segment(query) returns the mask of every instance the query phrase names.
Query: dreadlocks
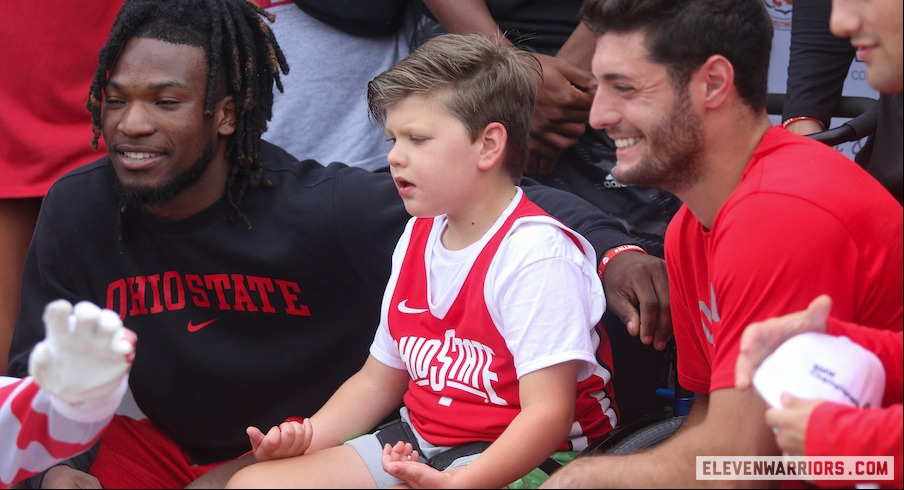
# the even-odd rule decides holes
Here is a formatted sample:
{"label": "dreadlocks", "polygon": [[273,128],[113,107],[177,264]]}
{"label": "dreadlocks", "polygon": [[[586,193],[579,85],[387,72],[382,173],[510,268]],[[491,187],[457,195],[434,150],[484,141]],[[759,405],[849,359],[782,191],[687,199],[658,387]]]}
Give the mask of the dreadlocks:
{"label": "dreadlocks", "polygon": [[[273,23],[276,17],[250,0],[126,0],[115,20],[109,37],[99,54],[98,65],[90,87],[87,108],[91,114],[93,133],[92,145],[96,149],[102,126],[101,115],[102,92],[108,76],[127,41],[135,37],[153,38],[171,43],[198,46],[204,49],[209,70],[204,113],[205,118],[212,118],[217,102],[227,95],[232,95],[235,102],[236,128],[227,148],[230,171],[226,186],[226,194],[232,210],[231,220],[240,219],[249,229],[251,224],[238,207],[249,187],[271,185],[259,161],[260,139],[272,115],[274,81],[279,91],[283,90],[279,73],[288,74],[288,64],[271,30],[263,18]],[[124,206],[119,213],[124,214],[128,209]]]}

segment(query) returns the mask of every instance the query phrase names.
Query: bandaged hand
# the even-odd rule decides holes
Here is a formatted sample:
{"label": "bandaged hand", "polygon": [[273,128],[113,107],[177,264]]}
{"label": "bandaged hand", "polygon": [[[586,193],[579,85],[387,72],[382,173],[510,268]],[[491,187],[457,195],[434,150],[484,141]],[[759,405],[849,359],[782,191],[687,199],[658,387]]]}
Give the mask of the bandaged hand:
{"label": "bandaged hand", "polygon": [[50,394],[55,407],[70,419],[89,422],[112,415],[112,411],[118,406],[126,389],[127,382],[126,378],[134,358],[136,337],[134,333],[124,327],[116,312],[99,308],[90,302],[82,301],[73,306],[67,301],[60,299],[47,304],[43,315],[46,338],[35,346],[29,360],[29,373],[42,388]]}

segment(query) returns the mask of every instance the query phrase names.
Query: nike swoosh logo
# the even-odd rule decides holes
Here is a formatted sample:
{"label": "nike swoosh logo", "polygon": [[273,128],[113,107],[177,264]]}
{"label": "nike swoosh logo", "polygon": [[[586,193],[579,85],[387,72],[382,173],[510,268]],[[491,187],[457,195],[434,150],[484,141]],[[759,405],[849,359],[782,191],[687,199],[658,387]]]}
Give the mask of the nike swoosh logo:
{"label": "nike swoosh logo", "polygon": [[412,308],[407,305],[407,299],[403,299],[397,306],[398,310],[403,313],[410,314],[418,314],[423,313],[429,310],[425,308]]}
{"label": "nike swoosh logo", "polygon": [[196,325],[191,321],[188,322],[187,327],[188,332],[193,333],[198,331],[208,325],[216,321],[218,319],[213,319]]}

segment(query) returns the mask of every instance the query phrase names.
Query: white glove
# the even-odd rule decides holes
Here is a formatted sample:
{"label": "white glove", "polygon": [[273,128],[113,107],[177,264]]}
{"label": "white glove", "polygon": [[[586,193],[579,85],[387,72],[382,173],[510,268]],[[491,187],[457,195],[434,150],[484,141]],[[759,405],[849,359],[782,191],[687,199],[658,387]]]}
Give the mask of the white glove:
{"label": "white glove", "polygon": [[120,402],[127,385],[126,377],[131,367],[134,357],[136,337],[134,333],[124,327],[118,315],[110,310],[102,310],[90,302],[84,301],[77,303],[74,308],[68,301],[60,299],[50,303],[45,307],[44,318],[46,338],[34,347],[29,360],[29,373],[39,385],[50,394],[55,407],[69,418],[85,422],[111,415]]}

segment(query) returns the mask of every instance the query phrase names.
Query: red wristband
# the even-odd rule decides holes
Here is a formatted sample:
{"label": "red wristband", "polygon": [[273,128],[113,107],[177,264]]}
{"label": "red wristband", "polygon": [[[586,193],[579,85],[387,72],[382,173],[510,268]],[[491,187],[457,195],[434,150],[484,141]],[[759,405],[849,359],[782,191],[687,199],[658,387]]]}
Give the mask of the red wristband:
{"label": "red wristband", "polygon": [[825,128],[824,124],[820,120],[816,118],[804,116],[799,117],[793,117],[786,120],[782,123],[782,127],[785,128],[794,123],[800,121],[812,121],[818,124],[823,131]]}
{"label": "red wristband", "polygon": [[616,256],[621,253],[629,251],[633,251],[648,254],[642,247],[636,245],[628,244],[615,247],[608,251],[601,260],[598,269],[598,274],[601,280],[603,279],[604,270],[610,261]]}

